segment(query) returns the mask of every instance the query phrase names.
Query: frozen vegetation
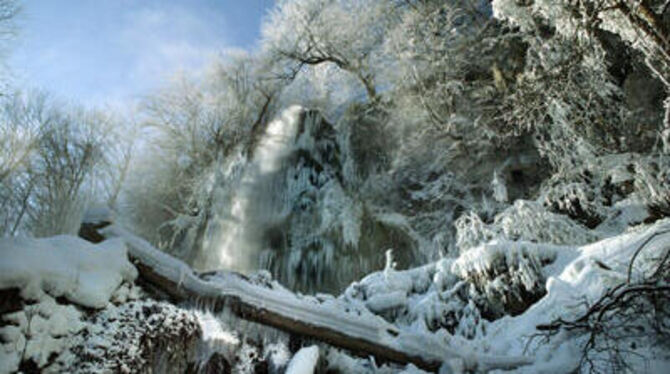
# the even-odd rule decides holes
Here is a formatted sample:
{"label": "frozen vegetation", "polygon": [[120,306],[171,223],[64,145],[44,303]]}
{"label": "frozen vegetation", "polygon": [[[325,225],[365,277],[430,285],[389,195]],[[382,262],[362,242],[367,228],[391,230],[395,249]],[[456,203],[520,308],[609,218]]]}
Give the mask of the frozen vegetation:
{"label": "frozen vegetation", "polygon": [[[537,329],[560,320],[568,321],[579,317],[609,289],[625,283],[638,284],[658,269],[658,255],[667,256],[670,221],[665,220],[587,245],[572,246],[514,241],[494,241],[469,249],[456,258],[442,260],[409,270],[395,270],[391,252],[387,253],[387,267],[349,286],[339,298],[321,294],[315,297],[295,296],[266,275],[255,275],[247,282],[234,275],[216,274],[200,279],[183,263],[163,254],[141,239],[119,229],[104,229],[116,237],[94,246],[74,237],[33,240],[4,240],[1,247],[5,255],[21,249],[50,252],[65,260],[71,267],[53,265],[35,273],[35,256],[14,255],[13,272],[4,273],[0,285],[4,289],[18,288],[27,304],[3,316],[3,373],[30,366],[54,373],[73,367],[81,371],[142,370],[176,371],[215,366],[247,372],[258,370],[259,360],[275,370],[302,373],[318,365],[319,349],[315,346],[301,350],[289,361],[288,335],[246,322],[244,332],[234,328],[240,322],[227,312],[207,313],[208,305],[180,306],[154,301],[133,283],[137,272],[126,260],[124,242],[131,248],[129,253],[162,274],[174,273],[185,289],[194,288],[222,294],[235,294],[242,299],[316,325],[323,324],[352,337],[365,336],[379,327],[379,331],[394,330],[393,337],[378,333],[371,338],[423,356],[437,355],[445,360],[443,367],[448,370],[481,370],[512,365],[517,372],[558,372],[578,366],[585,358],[583,348],[588,331],[544,335]],[[653,372],[664,372],[670,364],[666,343],[659,337],[629,334],[624,327],[617,343],[635,347],[620,352],[625,363]],[[350,357],[329,347],[321,366],[348,372],[420,372],[417,367],[378,366],[372,361]],[[591,352],[588,361],[605,369],[612,363],[609,351]],[[78,283],[71,269],[97,269],[98,275]],[[121,264],[112,267],[105,251],[124,250]],[[92,286],[110,292],[93,300],[88,292]],[[653,330],[653,321],[638,320],[633,327]],[[67,256],[75,249],[88,250],[80,257]],[[521,366],[504,363],[524,355]],[[258,336],[247,344],[241,335]],[[21,279],[33,279],[39,283],[31,284]],[[615,313],[611,318],[625,318]]]}
{"label": "frozen vegetation", "polygon": [[[252,53],[231,53],[215,60],[206,71],[167,86],[143,100],[140,124],[124,124],[109,113],[66,106],[44,95],[5,88],[0,97],[0,373],[24,372],[263,373],[503,373],[670,373],[670,24],[670,5],[660,0],[547,1],[484,0],[280,0],[264,19],[259,50]],[[0,25],[16,16],[17,2],[0,0]]]}

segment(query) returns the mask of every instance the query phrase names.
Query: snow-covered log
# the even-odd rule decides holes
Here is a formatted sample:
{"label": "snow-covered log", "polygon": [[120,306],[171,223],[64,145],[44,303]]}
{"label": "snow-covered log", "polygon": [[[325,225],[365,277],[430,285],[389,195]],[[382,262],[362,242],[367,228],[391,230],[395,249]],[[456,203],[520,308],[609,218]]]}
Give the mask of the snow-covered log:
{"label": "snow-covered log", "polygon": [[479,354],[467,347],[450,345],[450,337],[422,334],[400,330],[367,310],[355,309],[333,298],[318,298],[299,296],[285,289],[275,282],[258,285],[243,275],[227,272],[219,272],[206,275],[198,275],[186,264],[153,247],[146,241],[134,235],[118,225],[111,225],[99,231],[106,237],[121,237],[127,245],[129,255],[138,268],[140,277],[143,281],[165,293],[176,301],[194,300],[210,305],[215,309],[228,308],[239,317],[277,328],[287,332],[313,338],[350,351],[364,357],[374,356],[378,361],[388,361],[405,364],[412,363],[421,368],[436,371],[445,363],[480,371],[499,369],[512,369],[532,363],[532,359],[527,357],[507,357]]}

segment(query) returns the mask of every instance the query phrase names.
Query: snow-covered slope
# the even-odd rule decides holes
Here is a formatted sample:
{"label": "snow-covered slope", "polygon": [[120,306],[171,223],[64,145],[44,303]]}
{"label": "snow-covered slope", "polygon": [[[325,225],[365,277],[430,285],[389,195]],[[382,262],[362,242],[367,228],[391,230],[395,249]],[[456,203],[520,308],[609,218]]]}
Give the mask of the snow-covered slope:
{"label": "snow-covered slope", "polygon": [[[138,289],[132,283],[138,273],[126,258],[126,245],[137,259],[160,274],[178,281],[181,287],[209,295],[227,295],[279,315],[341,332],[345,336],[371,341],[428,360],[443,361],[446,370],[502,371],[506,369],[527,373],[571,373],[583,362],[584,348],[590,338],[588,331],[577,329],[538,330],[538,326],[550,326],[558,320],[569,321],[578,318],[606,292],[621,284],[634,284],[650,277],[670,249],[670,220],[665,219],[588,245],[559,245],[497,239],[465,251],[457,258],[445,259],[413,269],[398,271],[389,251],[385,269],[352,284],[340,297],[295,295],[271,279],[267,274],[246,279],[226,272],[198,276],[187,265],[152,247],[149,243],[116,225],[103,230],[106,235],[115,237],[95,246],[72,237],[41,239],[3,239],[1,249],[8,260],[0,277],[2,290],[18,288],[23,299],[29,302],[17,311],[2,316],[2,372],[11,372],[27,363],[54,373],[70,364],[82,371],[97,370],[124,365],[130,370],[134,368],[188,367],[199,359],[187,358],[204,343],[224,339],[229,352],[219,358],[219,351],[208,351],[206,362],[217,359],[221,367],[230,367],[230,361],[249,350],[257,360],[274,360],[276,370],[283,370],[288,361],[285,342],[264,338],[266,354],[240,340],[241,331],[222,330],[224,316],[138,298]],[[666,372],[670,366],[666,331],[645,330],[645,334],[628,334],[615,343],[625,345],[615,353],[637,372],[648,373]],[[354,372],[421,372],[414,366],[377,365],[374,360],[360,359],[321,344],[322,353],[317,359],[311,350],[294,359],[295,365]],[[606,370],[613,366],[610,350],[597,350],[588,356],[588,363]],[[184,355],[163,355],[161,345],[146,345],[151,341],[185,345],[182,336],[189,336],[188,344],[179,349]],[[667,305],[661,298],[656,311],[661,328],[668,329]],[[633,329],[653,328],[643,317],[652,310],[640,309]],[[668,277],[658,279],[657,286],[668,287]],[[115,340],[122,339],[132,351],[118,346]],[[246,363],[241,370],[255,370],[250,360]],[[104,308],[92,313],[81,307]],[[84,358],[97,357],[94,364]],[[176,358],[181,364],[170,363]]]}
{"label": "snow-covered slope", "polygon": [[[630,262],[635,252],[647,239],[652,238],[636,258],[631,281],[647,276],[654,270],[659,258],[670,252],[670,220],[663,220],[648,228],[640,228],[634,231],[578,248],[573,251],[559,251],[555,263],[545,269],[547,294],[524,313],[515,317],[505,317],[489,324],[485,344],[496,351],[519,354],[523,352],[532,353],[536,356],[535,365],[518,370],[525,373],[548,373],[569,372],[580,365],[588,335],[584,333],[564,331],[545,342],[538,334],[537,326],[549,324],[558,319],[573,320],[584,314],[606,291],[626,282]],[[667,341],[655,341],[654,332],[650,330],[642,334],[631,334],[628,339],[622,338],[616,342],[631,371],[639,373],[660,373],[670,371],[670,352]],[[595,370],[609,372],[617,369],[612,357],[614,352],[606,350],[596,353],[592,359]],[[667,293],[660,294],[662,307],[668,307]],[[637,318],[642,322],[644,313],[653,314],[653,310],[642,310]],[[661,322],[667,327],[670,321]],[[611,351],[617,347],[610,346]]]}
{"label": "snow-covered slope", "polygon": [[[670,250],[670,220],[665,219],[649,226],[635,228],[623,234],[582,246],[572,246],[506,241],[493,241],[466,251],[456,259],[446,259],[418,268],[402,271],[390,268],[370,275],[349,287],[342,298],[351,304],[363,306],[391,321],[401,329],[411,329],[427,334],[451,335],[452,342],[462,339],[464,345],[475,347],[478,352],[494,352],[511,356],[529,355],[534,357],[533,364],[513,369],[517,373],[571,373],[584,362],[584,348],[589,338],[588,331],[576,329],[549,334],[536,327],[549,325],[557,320],[571,321],[581,316],[606,292],[627,282],[629,266],[634,255],[643,244],[631,269],[631,284],[650,276]],[[670,371],[670,356],[668,348],[668,317],[666,292],[657,294],[660,309],[655,312],[652,308],[635,311],[640,320],[632,328],[649,328],[645,334],[630,334],[615,343],[621,345],[617,351],[635,373],[657,373]],[[588,370],[591,364],[597,370],[608,372],[620,369],[611,357],[616,347],[599,347],[590,354],[583,369]],[[665,332],[660,334],[644,321],[645,315],[657,313]],[[506,309],[516,297],[526,305],[513,316]],[[499,302],[501,315],[488,315],[489,321],[481,316],[488,308],[495,307]],[[668,286],[667,274],[664,280],[660,280],[659,286]],[[535,300],[529,297],[531,290],[536,290]],[[616,323],[624,324],[614,316]]]}

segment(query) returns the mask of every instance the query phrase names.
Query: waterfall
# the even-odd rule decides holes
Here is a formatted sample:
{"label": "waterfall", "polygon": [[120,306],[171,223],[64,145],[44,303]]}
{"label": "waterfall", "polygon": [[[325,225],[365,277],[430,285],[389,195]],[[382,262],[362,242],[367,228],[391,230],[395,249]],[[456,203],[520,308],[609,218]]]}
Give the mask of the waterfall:
{"label": "waterfall", "polygon": [[254,151],[250,161],[241,157],[235,160],[226,174],[231,175],[224,183],[230,186],[223,186],[224,197],[214,206],[217,226],[216,241],[209,244],[204,268],[213,269],[223,268],[245,272],[258,268],[253,260],[257,256],[260,244],[258,232],[263,230],[263,224],[271,212],[262,208],[272,196],[265,195],[266,189],[266,183],[274,184],[274,176],[294,147],[297,128],[303,109],[297,105],[284,110],[280,117],[269,123],[267,128]]}
{"label": "waterfall", "polygon": [[217,191],[213,204],[213,214],[203,250],[193,265],[202,270],[230,269],[246,273],[261,269],[269,270],[280,282],[292,288],[304,291],[322,291],[337,292],[360,276],[383,267],[385,249],[394,248],[404,266],[417,262],[416,253],[422,241],[402,219],[388,219],[393,216],[367,203],[359,195],[351,171],[353,161],[345,138],[318,111],[292,106],[282,112],[276,120],[270,122],[250,155],[230,158],[222,166],[216,184]]}

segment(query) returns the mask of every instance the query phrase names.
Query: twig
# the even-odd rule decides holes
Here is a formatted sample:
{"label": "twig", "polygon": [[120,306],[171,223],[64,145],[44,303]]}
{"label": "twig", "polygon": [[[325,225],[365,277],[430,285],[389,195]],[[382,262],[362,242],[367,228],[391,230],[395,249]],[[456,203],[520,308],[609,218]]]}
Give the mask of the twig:
{"label": "twig", "polygon": [[630,262],[629,262],[627,275],[627,279],[626,283],[630,284],[631,282],[632,271],[634,263],[637,257],[644,247],[656,237],[663,234],[670,233],[670,229],[656,232],[649,236],[638,248],[633,255]]}

